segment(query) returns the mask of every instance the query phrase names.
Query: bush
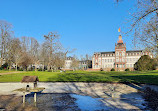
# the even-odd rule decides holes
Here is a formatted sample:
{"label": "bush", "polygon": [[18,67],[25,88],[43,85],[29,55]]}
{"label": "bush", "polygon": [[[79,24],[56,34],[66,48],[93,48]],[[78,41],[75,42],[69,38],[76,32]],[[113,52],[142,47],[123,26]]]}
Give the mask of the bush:
{"label": "bush", "polygon": [[112,67],[111,71],[115,71],[114,67],[113,69]]}
{"label": "bush", "polygon": [[42,68],[39,68],[38,71],[42,71]]}
{"label": "bush", "polygon": [[52,70],[50,69],[48,70],[46,71],[48,72],[52,72]]}
{"label": "bush", "polygon": [[100,68],[100,71],[104,71],[103,68]]}
{"label": "bush", "polygon": [[130,71],[130,69],[128,68],[126,68],[125,71]]}
{"label": "bush", "polygon": [[1,68],[3,69],[7,69],[8,67],[8,63],[6,63],[2,65]]}
{"label": "bush", "polygon": [[150,56],[146,55],[142,56],[141,56],[139,60],[134,64],[134,69],[140,71],[153,70],[155,70],[155,66],[156,62],[152,59],[151,58]]}
{"label": "bush", "polygon": [[23,69],[21,68],[19,68],[18,71],[23,71]]}

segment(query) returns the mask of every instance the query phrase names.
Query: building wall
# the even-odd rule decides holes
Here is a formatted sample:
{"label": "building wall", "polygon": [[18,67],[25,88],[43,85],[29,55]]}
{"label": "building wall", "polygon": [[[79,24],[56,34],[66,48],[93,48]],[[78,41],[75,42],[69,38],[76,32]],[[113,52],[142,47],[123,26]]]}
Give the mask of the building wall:
{"label": "building wall", "polygon": [[130,68],[128,69],[132,70],[134,69],[134,65],[138,60],[141,56],[145,55],[149,55],[152,59],[153,57],[153,55],[149,52],[145,51],[147,52],[140,50],[130,51],[126,51],[126,44],[123,43],[122,37],[120,34],[119,39],[119,40],[115,46],[115,51],[111,52],[100,52],[94,53],[93,57],[92,58],[92,69],[99,69],[103,68],[103,70],[108,71],[109,71],[113,68],[115,68],[116,71],[123,71],[127,68]]}
{"label": "building wall", "polygon": [[63,68],[67,69],[71,69],[72,60],[65,60],[65,67]]}
{"label": "building wall", "polygon": [[[121,63],[124,62],[125,64],[124,68],[122,64],[121,68],[118,64],[118,70],[125,70],[127,68],[131,69],[132,71],[134,67],[134,64],[138,61],[140,57],[147,54],[148,55],[152,58],[153,57],[152,54],[148,53],[136,52],[132,52],[129,54],[130,53],[126,53],[126,57],[125,55],[123,58],[119,57],[117,62],[116,61],[117,56],[115,57],[116,56],[102,57],[98,55],[96,55],[94,54],[92,58],[92,68],[94,69],[98,69],[103,68],[106,72],[106,70],[108,71],[112,69],[113,68],[115,68],[117,71],[116,63],[118,63],[119,61],[123,61],[119,63]],[[140,53],[141,54],[136,54],[136,53]]]}

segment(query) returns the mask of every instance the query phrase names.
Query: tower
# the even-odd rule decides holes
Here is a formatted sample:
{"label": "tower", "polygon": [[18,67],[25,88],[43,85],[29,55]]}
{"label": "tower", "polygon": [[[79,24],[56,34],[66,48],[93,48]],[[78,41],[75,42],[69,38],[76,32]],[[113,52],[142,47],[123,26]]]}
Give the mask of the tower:
{"label": "tower", "polygon": [[116,45],[115,43],[115,70],[118,71],[122,71],[126,69],[126,44],[124,44],[122,38],[121,33],[119,36],[119,40],[118,40]]}

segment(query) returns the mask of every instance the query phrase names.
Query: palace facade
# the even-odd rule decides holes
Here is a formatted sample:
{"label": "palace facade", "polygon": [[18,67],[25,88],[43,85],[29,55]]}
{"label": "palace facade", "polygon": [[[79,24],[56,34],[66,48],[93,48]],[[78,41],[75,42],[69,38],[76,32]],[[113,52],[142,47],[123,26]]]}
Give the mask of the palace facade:
{"label": "palace facade", "polygon": [[126,49],[126,45],[127,44],[123,43],[122,37],[123,36],[119,35],[119,39],[115,45],[115,51],[107,52],[97,52],[93,54],[92,61],[92,68],[96,70],[100,70],[101,68],[106,71],[110,71],[113,67],[115,70],[116,71],[123,71],[127,68],[130,68],[128,69],[132,70],[134,69],[134,65],[142,55],[149,55],[152,59],[153,55],[149,52],[146,52],[142,50],[137,50],[127,51]]}

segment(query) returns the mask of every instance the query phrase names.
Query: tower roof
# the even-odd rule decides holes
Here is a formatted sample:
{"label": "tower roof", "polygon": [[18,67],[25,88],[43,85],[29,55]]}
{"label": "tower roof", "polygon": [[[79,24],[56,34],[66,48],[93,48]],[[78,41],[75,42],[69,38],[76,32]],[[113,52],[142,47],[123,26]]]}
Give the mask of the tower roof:
{"label": "tower roof", "polygon": [[123,36],[119,35],[119,41],[118,39],[117,43],[123,43],[122,37]]}

